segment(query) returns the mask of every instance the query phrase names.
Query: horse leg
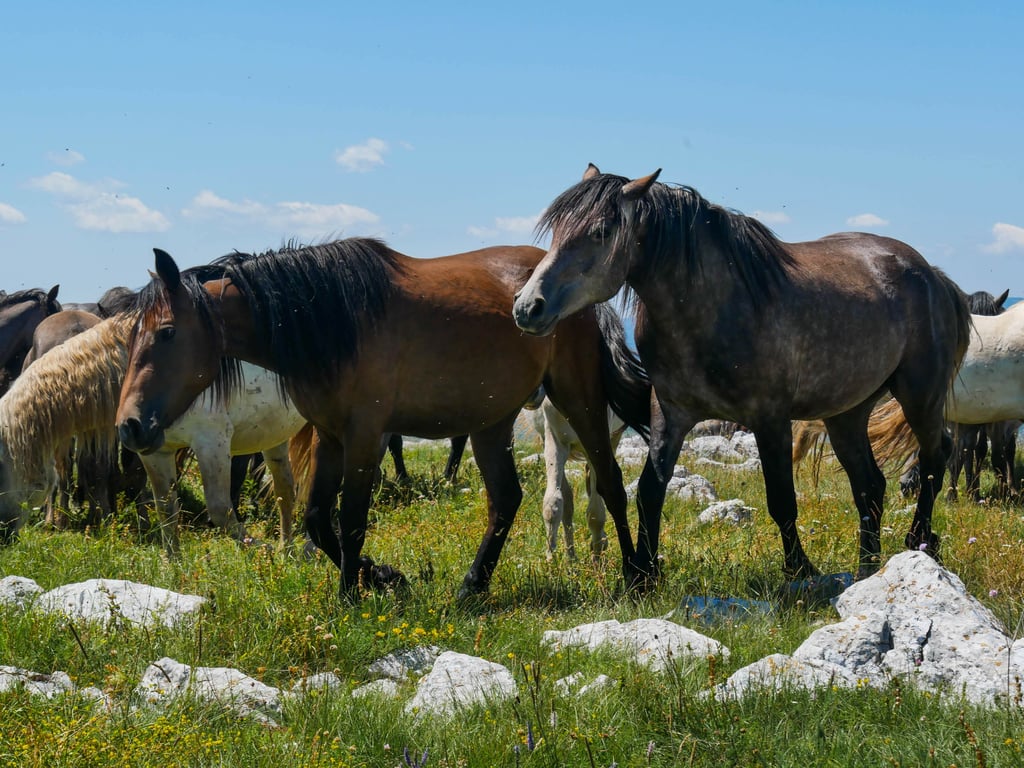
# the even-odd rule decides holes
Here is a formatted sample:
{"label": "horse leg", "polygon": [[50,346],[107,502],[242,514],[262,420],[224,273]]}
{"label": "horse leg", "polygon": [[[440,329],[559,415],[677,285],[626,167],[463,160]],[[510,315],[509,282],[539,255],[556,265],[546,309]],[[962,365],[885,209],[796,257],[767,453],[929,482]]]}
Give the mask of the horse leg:
{"label": "horse leg", "polygon": [[992,431],[991,426],[978,425],[974,427],[976,434],[976,440],[973,446],[973,451],[971,457],[973,461],[972,469],[973,475],[971,482],[968,483],[968,489],[974,501],[981,502],[980,481],[980,477],[984,461],[988,453],[988,434]]}
{"label": "horse leg", "polygon": [[858,515],[860,537],[858,579],[865,578],[878,570],[881,562],[880,529],[886,483],[885,477],[875,461],[867,431],[867,424],[874,400],[852,410],[825,420],[826,426],[834,453],[848,476]]}
{"label": "horse leg", "polygon": [[808,578],[820,574],[803,550],[797,529],[797,506],[794,483],[792,455],[792,429],[788,419],[779,419],[772,423],[759,425],[754,431],[764,477],[768,510],[780,531],[784,553],[784,573],[788,579]]}
{"label": "horse leg", "polygon": [[574,503],[572,489],[568,484],[564,469],[569,453],[569,445],[556,435],[550,420],[561,416],[556,414],[545,413],[544,426],[544,451],[546,475],[546,483],[542,512],[547,532],[547,560],[551,561],[556,551],[560,526],[564,526],[567,556],[571,559],[575,559],[575,551],[573,529]]}
{"label": "horse leg", "polygon": [[396,475],[395,478],[396,482],[403,482],[408,480],[408,473],[404,462],[403,449],[403,438],[401,434],[392,432],[388,438],[387,449],[390,453],[394,463]]}
{"label": "horse leg", "polygon": [[487,492],[488,506],[488,525],[472,565],[464,578],[459,594],[460,599],[487,591],[492,575],[522,499],[522,492],[515,466],[512,448],[513,428],[518,411],[486,429],[470,435],[475,458]]}
{"label": "horse leg", "polygon": [[593,561],[598,561],[608,546],[608,540],[605,530],[607,511],[602,498],[597,488],[596,475],[588,461],[585,468],[585,478],[588,496],[587,517],[588,529],[591,536],[591,553]]}
{"label": "horse leg", "polygon": [[192,448],[196,458],[201,477],[208,515],[211,523],[239,542],[247,542],[248,535],[244,525],[240,522],[232,505],[230,493],[230,433],[205,436],[209,439],[198,440],[193,438]]}
{"label": "horse leg", "polygon": [[345,433],[342,495],[339,510],[339,525],[341,556],[341,573],[339,596],[343,599],[354,594],[358,588],[360,573],[364,576],[366,586],[376,588],[405,584],[406,580],[398,571],[386,566],[378,566],[362,554],[368,523],[368,513],[376,481],[375,474],[379,466],[378,449],[380,431],[365,424],[351,423]]}
{"label": "horse leg", "polygon": [[263,450],[264,461],[272,477],[275,498],[279,511],[279,534],[282,547],[287,549],[291,545],[293,534],[293,519],[295,499],[295,484],[288,455],[288,441]]}
{"label": "horse leg", "polygon": [[951,424],[954,449],[948,462],[949,478],[949,483],[946,494],[949,501],[956,501],[958,497],[958,487],[960,472],[964,470],[969,493],[972,469],[968,466],[970,462],[969,453],[973,452],[973,447],[968,446],[968,437],[971,427],[967,425]]}
{"label": "horse leg", "polygon": [[905,539],[906,548],[923,550],[939,560],[939,536],[932,531],[931,519],[935,501],[941,490],[947,462],[953,447],[952,439],[945,431],[942,416],[944,403],[941,397],[928,397],[926,393],[905,394],[898,382],[893,382],[892,392],[903,408],[906,419],[920,446],[921,485],[914,517]]}
{"label": "horse leg", "polygon": [[681,410],[660,401],[655,392],[651,393],[651,421],[649,451],[637,487],[638,528],[636,553],[627,576],[627,585],[641,587],[645,582],[656,578],[658,569],[658,545],[660,533],[660,521],[668,484],[672,477],[685,436],[698,420]]}
{"label": "horse leg", "polygon": [[459,470],[469,436],[467,435],[461,435],[450,438],[450,450],[444,471],[444,479],[450,483],[454,483]]}
{"label": "horse leg", "polygon": [[311,464],[312,480],[304,518],[306,531],[313,544],[318,548],[341,570],[342,566],[342,554],[340,540],[334,529],[332,515],[344,475],[344,449],[340,441],[319,428],[316,433],[318,439],[314,441],[313,456]]}
{"label": "horse leg", "polygon": [[159,526],[161,541],[169,557],[178,557],[180,545],[178,534],[179,504],[175,483],[177,476],[175,456],[174,451],[159,451],[146,455],[139,455],[152,489],[154,505]]}

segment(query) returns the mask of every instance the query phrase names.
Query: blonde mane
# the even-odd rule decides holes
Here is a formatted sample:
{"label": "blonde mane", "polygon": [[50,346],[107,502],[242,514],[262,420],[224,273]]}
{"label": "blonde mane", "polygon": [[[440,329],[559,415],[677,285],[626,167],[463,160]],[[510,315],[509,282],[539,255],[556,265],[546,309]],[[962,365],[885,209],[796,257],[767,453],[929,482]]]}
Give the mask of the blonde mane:
{"label": "blonde mane", "polygon": [[74,436],[89,441],[100,451],[112,451],[116,443],[115,417],[127,361],[127,342],[133,320],[114,316],[51,350],[34,362],[15,380],[10,389],[0,400],[0,444],[5,450],[8,467],[15,477],[26,479],[39,477]]}

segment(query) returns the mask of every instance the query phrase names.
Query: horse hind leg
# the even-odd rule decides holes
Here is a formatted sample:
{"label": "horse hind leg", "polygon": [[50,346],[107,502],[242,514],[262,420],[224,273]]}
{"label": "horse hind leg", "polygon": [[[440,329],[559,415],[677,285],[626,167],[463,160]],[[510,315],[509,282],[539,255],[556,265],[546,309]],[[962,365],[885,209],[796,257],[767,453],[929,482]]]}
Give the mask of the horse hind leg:
{"label": "horse hind leg", "polygon": [[935,501],[941,491],[944,475],[949,458],[953,450],[953,440],[945,430],[943,419],[943,401],[941,397],[928,398],[927,393],[912,398],[895,385],[892,390],[903,409],[906,419],[920,446],[919,456],[921,472],[921,482],[915,514],[905,540],[908,549],[923,550],[939,561],[939,538],[930,527]]}
{"label": "horse hind leg", "polygon": [[881,562],[880,530],[886,483],[885,478],[874,459],[867,431],[867,424],[873,401],[869,401],[853,410],[825,420],[833,450],[848,477],[859,519],[859,561],[857,579],[865,578],[878,570]]}
{"label": "horse hind leg", "polygon": [[608,547],[608,540],[605,530],[607,511],[605,505],[597,488],[596,476],[589,462],[586,463],[585,476],[588,496],[587,519],[591,542],[590,546],[592,558],[595,562],[601,557]]}
{"label": "horse hind leg", "polygon": [[472,565],[466,575],[458,595],[461,600],[487,591],[494,571],[522,500],[522,492],[513,457],[512,444],[513,427],[518,411],[489,428],[471,435],[473,452],[487,492],[488,508],[488,525]]}

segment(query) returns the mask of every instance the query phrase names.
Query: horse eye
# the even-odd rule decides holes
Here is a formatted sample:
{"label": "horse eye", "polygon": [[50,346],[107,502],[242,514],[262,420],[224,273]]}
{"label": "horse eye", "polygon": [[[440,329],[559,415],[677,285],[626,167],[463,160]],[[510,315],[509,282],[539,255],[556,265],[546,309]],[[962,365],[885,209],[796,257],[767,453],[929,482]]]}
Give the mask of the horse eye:
{"label": "horse eye", "polygon": [[174,338],[176,331],[175,326],[166,326],[159,329],[157,333],[157,340],[164,342],[169,342]]}

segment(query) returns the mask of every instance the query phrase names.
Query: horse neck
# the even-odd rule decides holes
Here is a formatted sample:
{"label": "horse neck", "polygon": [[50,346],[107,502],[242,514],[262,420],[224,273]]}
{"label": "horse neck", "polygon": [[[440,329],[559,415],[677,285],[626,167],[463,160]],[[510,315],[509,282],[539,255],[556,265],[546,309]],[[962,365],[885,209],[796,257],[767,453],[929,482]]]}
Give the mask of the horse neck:
{"label": "horse neck", "polygon": [[244,296],[233,287],[229,287],[220,295],[218,309],[223,331],[223,342],[222,355],[242,360],[272,371],[276,371],[270,339],[262,335],[253,321],[248,302]]}
{"label": "horse neck", "polygon": [[643,267],[632,272],[627,281],[652,321],[660,316],[670,318],[673,324],[684,323],[697,328],[721,312],[732,312],[737,301],[740,288],[737,279],[729,271],[726,256],[712,243],[699,243],[696,247],[700,249],[699,258],[691,258],[687,253],[664,255],[657,259],[648,256]]}

